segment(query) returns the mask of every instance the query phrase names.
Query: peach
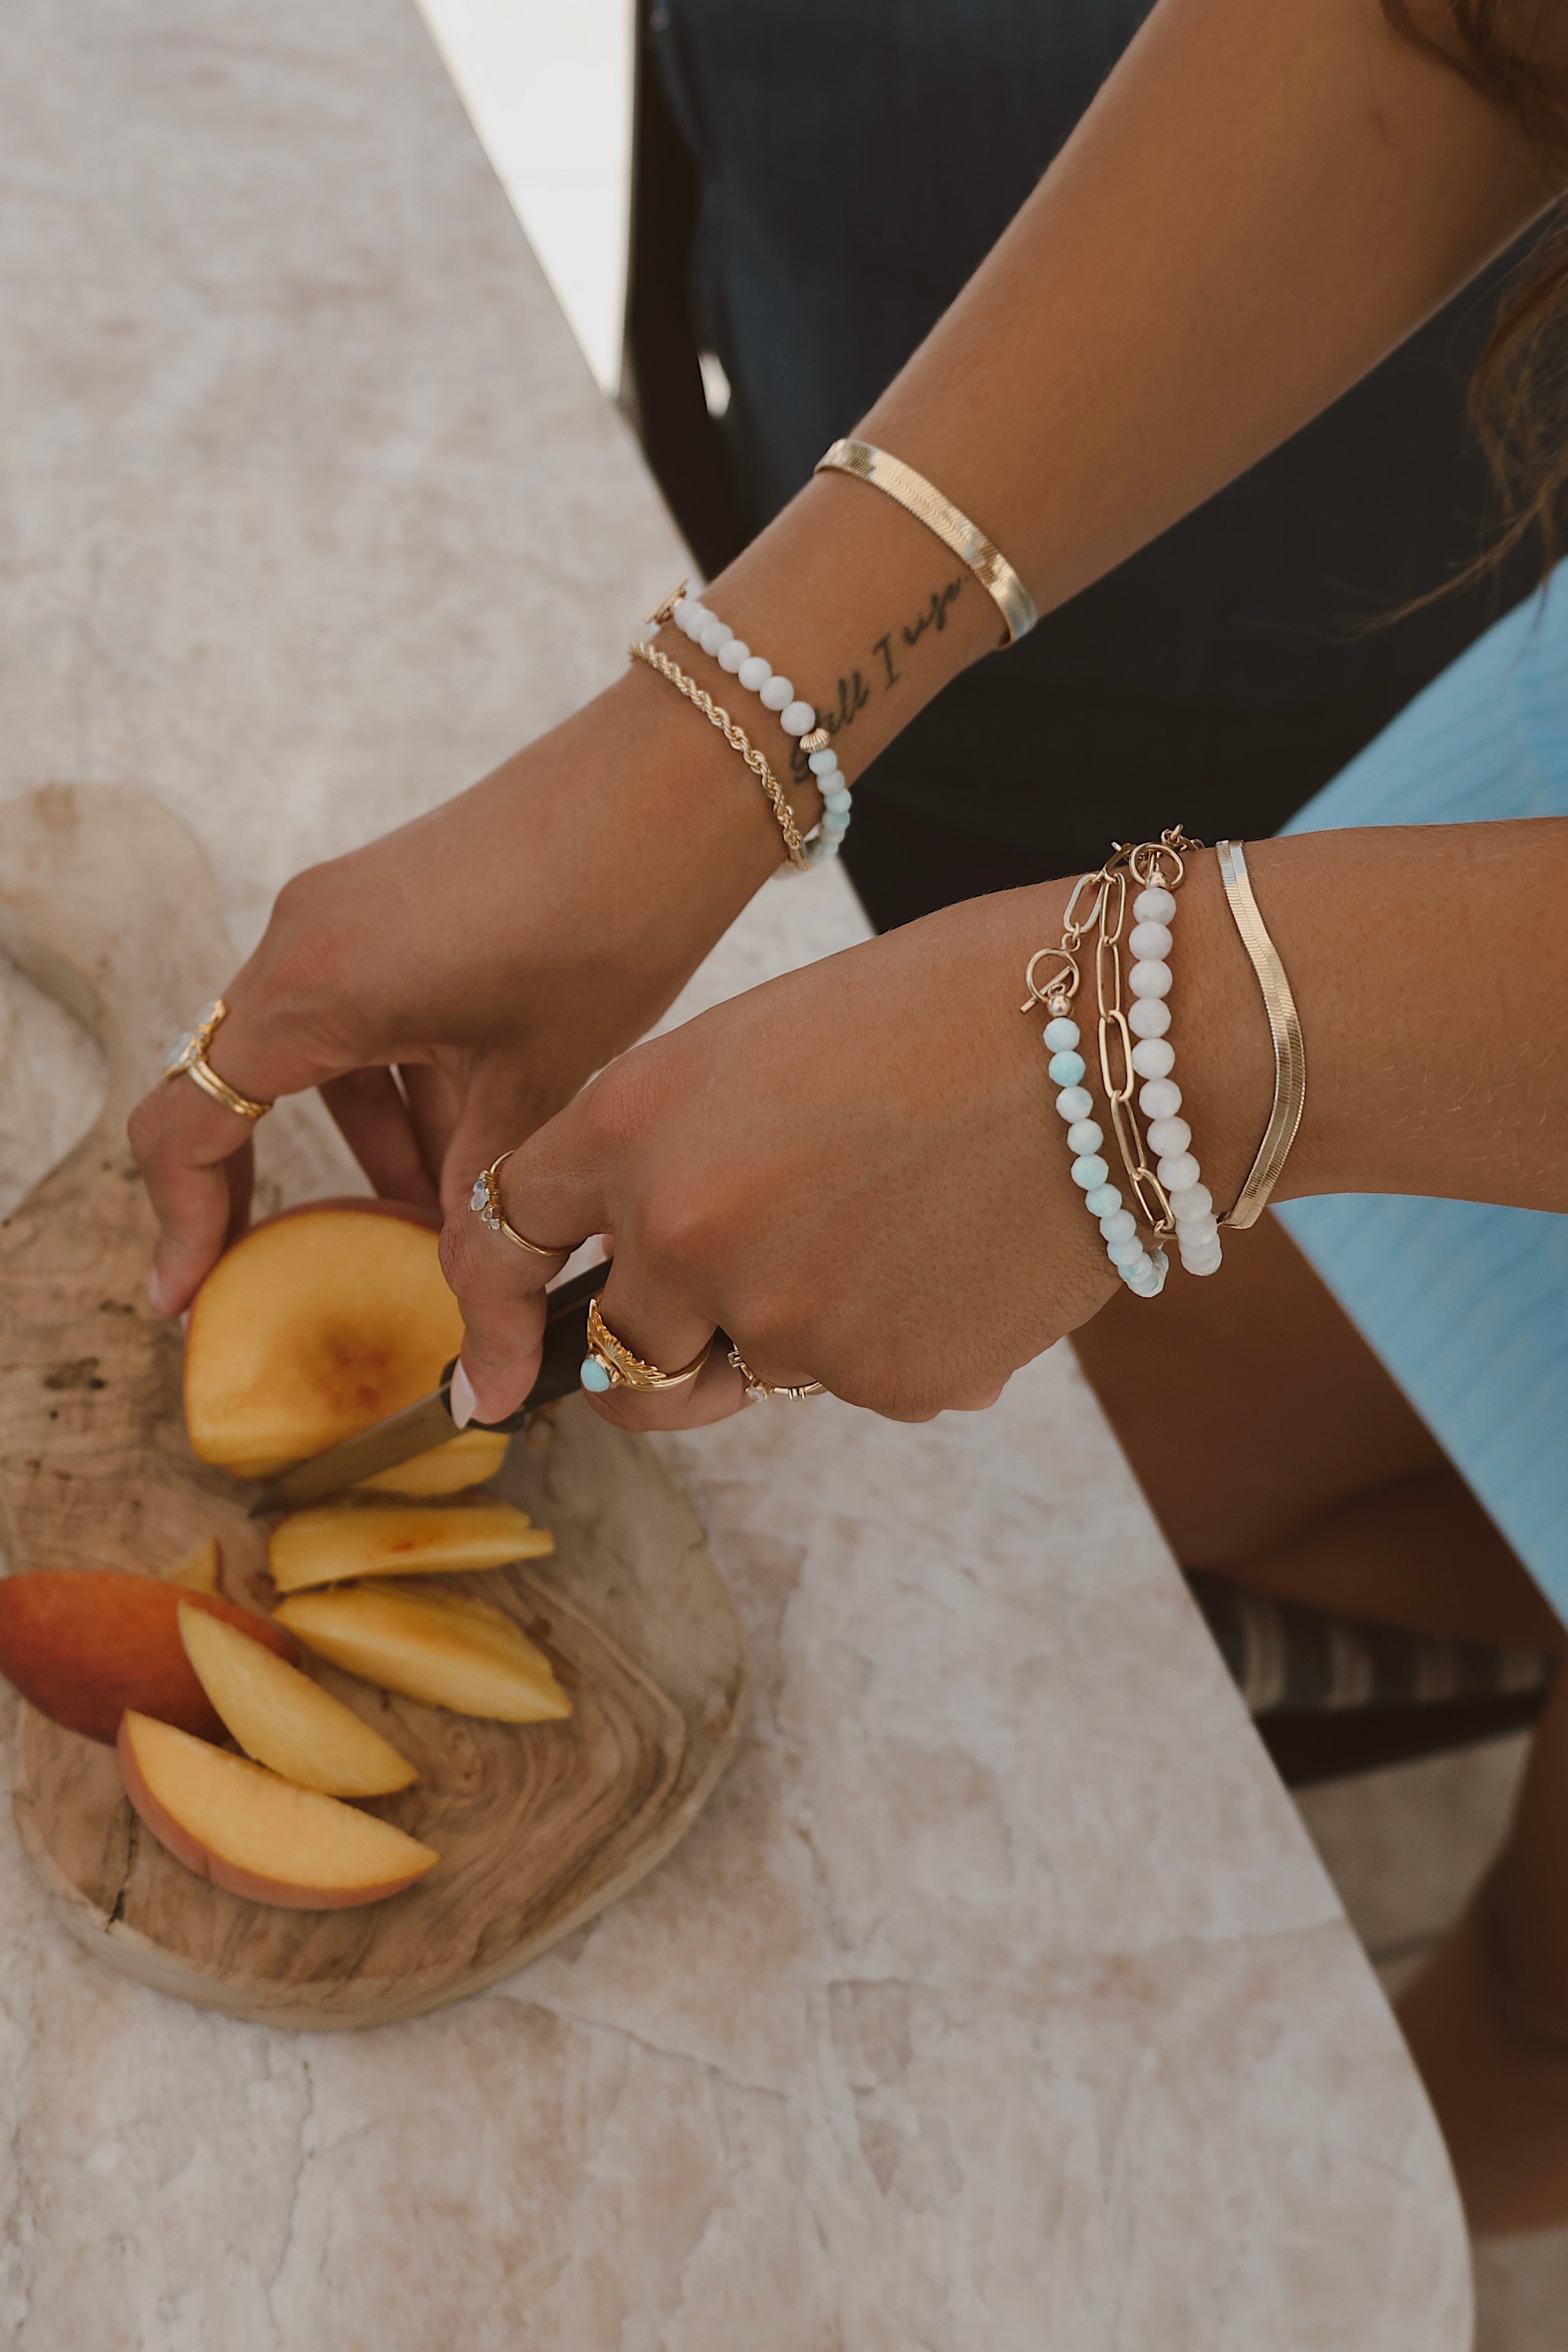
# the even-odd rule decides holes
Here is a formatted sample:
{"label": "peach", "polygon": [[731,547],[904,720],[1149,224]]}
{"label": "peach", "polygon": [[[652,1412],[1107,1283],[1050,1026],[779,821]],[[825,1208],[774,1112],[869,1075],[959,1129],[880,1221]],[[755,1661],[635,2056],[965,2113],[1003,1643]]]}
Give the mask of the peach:
{"label": "peach", "polygon": [[0,1580],[0,1672],[39,1710],[65,1727],[105,1744],[114,1744],[121,1715],[131,1707],[201,1737],[220,1738],[224,1727],[184,1653],[178,1622],[182,1604],[210,1613],[292,1663],[300,1654],[286,1632],[215,1595],[188,1591],[162,1579],[110,1570],[36,1570]]}
{"label": "peach", "polygon": [[503,1502],[444,1506],[353,1503],[310,1506],[281,1519],[268,1542],[268,1560],[275,1585],[284,1592],[370,1576],[485,1570],[554,1552],[552,1534],[534,1527],[526,1514]]}
{"label": "peach", "polygon": [[433,1497],[454,1493],[487,1481],[498,1472],[505,1457],[509,1439],[501,1433],[469,1427],[447,1443],[360,1483],[355,1492],[395,1495],[412,1497]]}
{"label": "peach", "polygon": [[196,1456],[245,1477],[261,1478],[323,1450],[429,1393],[461,1341],[461,1316],[439,1270],[436,1228],[412,1212],[367,1201],[326,1202],[286,1213],[252,1228],[219,1260],[195,1297],[185,1339],[184,1400],[188,1433]]}
{"label": "peach", "polygon": [[296,1786],[255,1762],[228,1753],[132,1709],[123,1717],[117,1742],[118,1759],[131,1804],[153,1835],[193,1872],[228,1892],[260,1902],[302,1909],[339,1908],[385,1900],[417,1881],[440,1860],[438,1853],[390,1823],[314,1790]]}
{"label": "peach", "polygon": [[450,1592],[411,1591],[395,1584],[366,1581],[346,1589],[296,1593],[279,1603],[276,1617],[310,1649],[337,1665],[377,1685],[455,1712],[498,1720],[523,1722],[562,1717],[571,1714],[571,1701],[557,1681],[548,1659],[504,1611]]}
{"label": "peach", "polygon": [[307,1675],[211,1614],[187,1605],[179,1611],[179,1630],[188,1658],[224,1726],[247,1755],[296,1784],[335,1797],[360,1798],[391,1793],[416,1781],[416,1769],[390,1742]]}

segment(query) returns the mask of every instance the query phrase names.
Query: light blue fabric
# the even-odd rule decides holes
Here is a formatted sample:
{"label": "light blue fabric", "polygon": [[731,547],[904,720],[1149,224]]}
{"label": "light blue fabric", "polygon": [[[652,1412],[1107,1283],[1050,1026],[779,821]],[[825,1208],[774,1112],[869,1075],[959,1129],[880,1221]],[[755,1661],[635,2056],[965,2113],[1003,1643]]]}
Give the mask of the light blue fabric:
{"label": "light blue fabric", "polygon": [[[1379,1196],[1336,1196],[1282,1204],[1280,1218],[1413,1402],[1557,1609],[1568,1620],[1568,1217],[1470,1203]],[[1468,649],[1290,823],[1286,831],[1568,815],[1568,565],[1563,566],[1546,597],[1517,608]],[[1542,1064],[1563,1052],[1563,1007],[1541,1006]],[[1462,1003],[1433,1006],[1462,1046]],[[1466,942],[1454,941],[1455,986],[1461,989]]]}

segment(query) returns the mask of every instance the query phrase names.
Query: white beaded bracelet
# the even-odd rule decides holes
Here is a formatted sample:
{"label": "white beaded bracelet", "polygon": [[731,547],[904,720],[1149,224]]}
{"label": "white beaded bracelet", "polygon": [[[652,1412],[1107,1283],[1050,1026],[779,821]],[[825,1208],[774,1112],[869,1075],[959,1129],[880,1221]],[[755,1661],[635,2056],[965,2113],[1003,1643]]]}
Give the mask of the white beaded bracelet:
{"label": "white beaded bracelet", "polygon": [[[1156,844],[1118,847],[1103,867],[1081,877],[1068,898],[1060,947],[1037,950],[1027,966],[1025,1013],[1042,1004],[1050,1016],[1043,1032],[1058,1115],[1068,1122],[1073,1179],[1097,1219],[1111,1265],[1137,1296],[1158,1296],[1169,1265],[1160,1243],[1173,1233],[1185,1269],[1199,1276],[1216,1271],[1222,1260],[1218,1228],[1175,1084],[1169,1003],[1175,889],[1184,872],[1184,853],[1201,846],[1175,826]],[[1136,1212],[1111,1181],[1103,1130],[1095,1118],[1079,1027],[1071,1015],[1090,931],[1095,932],[1094,970],[1099,1009],[1098,1052],[1117,1150],[1135,1197]],[[1122,1013],[1121,938],[1129,883],[1139,885],[1126,948],[1133,961],[1126,979],[1131,1004]],[[1141,1080],[1138,1107],[1148,1125],[1142,1134],[1130,1108],[1134,1085]],[[1036,977],[1042,961],[1058,968],[1045,985]],[[1139,1236],[1139,1213],[1152,1231],[1148,1244]]]}
{"label": "white beaded bracelet", "polygon": [[1134,925],[1127,942],[1134,961],[1128,976],[1129,992],[1135,1000],[1127,1015],[1128,1027],[1139,1040],[1131,1055],[1133,1071],[1143,1080],[1138,1105],[1147,1121],[1146,1143],[1156,1156],[1155,1175],[1168,1201],[1183,1266],[1199,1276],[1217,1271],[1223,1257],[1211,1194],[1203,1183],[1200,1164],[1193,1153],[1191,1127],[1180,1115],[1183,1093],[1172,1075],[1176,1056],[1169,1037],[1172,929],[1178,903],[1173,892],[1159,884],[1142,889],[1133,902]]}
{"label": "white beaded bracelet", "polygon": [[668,616],[687,636],[778,716],[784,732],[800,740],[823,800],[823,816],[805,845],[805,863],[817,866],[836,856],[850,824],[851,794],[825,729],[819,729],[812,705],[795,696],[792,681],[777,674],[722,622],[684,592],[669,607]]}

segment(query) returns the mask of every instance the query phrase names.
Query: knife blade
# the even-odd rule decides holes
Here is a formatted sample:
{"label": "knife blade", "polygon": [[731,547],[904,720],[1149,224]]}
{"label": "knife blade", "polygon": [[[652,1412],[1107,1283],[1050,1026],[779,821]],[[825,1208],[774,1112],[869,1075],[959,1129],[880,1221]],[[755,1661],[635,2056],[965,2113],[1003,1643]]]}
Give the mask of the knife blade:
{"label": "knife blade", "polygon": [[[438,1388],[426,1397],[287,1471],[262,1488],[249,1506],[252,1517],[294,1508],[328,1497],[442,1444],[459,1433],[450,1411],[449,1390],[456,1360],[445,1369]],[[530,1415],[576,1389],[586,1348],[587,1303],[604,1284],[608,1269],[602,1262],[545,1295],[546,1320],[540,1370],[533,1387],[521,1407],[499,1423],[469,1423],[468,1427],[512,1433],[521,1429]]]}

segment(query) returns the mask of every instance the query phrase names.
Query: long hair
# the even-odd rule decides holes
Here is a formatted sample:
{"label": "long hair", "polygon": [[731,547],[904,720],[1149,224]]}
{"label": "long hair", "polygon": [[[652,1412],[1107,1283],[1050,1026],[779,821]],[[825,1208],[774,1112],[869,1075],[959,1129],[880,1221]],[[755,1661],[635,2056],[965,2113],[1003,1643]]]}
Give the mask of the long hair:
{"label": "long hair", "polygon": [[1429,4],[1417,23],[1411,0],[1380,0],[1384,16],[1396,34],[1456,72],[1519,122],[1530,142],[1546,188],[1560,192],[1528,257],[1510,280],[1472,381],[1468,399],[1470,419],[1493,476],[1498,521],[1489,545],[1452,585],[1493,569],[1525,540],[1535,537],[1543,579],[1562,553],[1564,494],[1568,488],[1568,56],[1563,0],[1443,0],[1440,32]]}

